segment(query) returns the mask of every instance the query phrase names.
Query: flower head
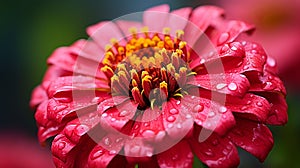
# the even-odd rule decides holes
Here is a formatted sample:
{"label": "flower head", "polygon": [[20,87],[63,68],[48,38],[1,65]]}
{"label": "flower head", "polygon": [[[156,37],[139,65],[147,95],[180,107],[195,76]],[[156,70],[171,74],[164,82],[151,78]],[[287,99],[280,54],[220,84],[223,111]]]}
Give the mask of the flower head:
{"label": "flower head", "polygon": [[39,129],[39,138],[41,142],[53,136],[52,151],[56,166],[61,167],[116,167],[122,165],[132,166],[173,167],[192,167],[194,154],[209,167],[234,167],[240,163],[236,147],[241,147],[263,162],[273,145],[272,135],[266,124],[281,125],[287,123],[287,118],[284,86],[274,71],[273,65],[266,63],[267,55],[259,44],[245,41],[235,41],[241,33],[253,31],[253,26],[241,21],[225,20],[223,16],[223,10],[213,6],[205,6],[194,9],[184,8],[170,12],[167,4],[146,10],[143,14],[143,23],[119,19],[113,22],[101,22],[86,29],[92,40],[81,40],[68,47],[60,47],[48,58],[49,68],[41,85],[34,90],[31,105],[38,108],[35,115]]}

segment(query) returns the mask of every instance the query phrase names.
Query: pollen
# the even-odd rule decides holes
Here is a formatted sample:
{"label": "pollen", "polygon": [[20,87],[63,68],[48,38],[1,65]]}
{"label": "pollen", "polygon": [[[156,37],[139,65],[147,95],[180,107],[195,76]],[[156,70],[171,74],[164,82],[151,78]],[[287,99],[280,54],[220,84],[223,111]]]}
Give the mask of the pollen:
{"label": "pollen", "polygon": [[120,45],[116,39],[111,39],[111,44],[108,43],[102,64],[105,65],[100,69],[110,81],[112,95],[125,95],[130,97],[135,102],[139,104],[139,109],[144,109],[148,107],[154,108],[157,105],[160,109],[165,101],[170,98],[180,99],[185,92],[184,91],[187,86],[188,77],[195,74],[188,68],[189,58],[189,54],[186,48],[186,42],[182,40],[185,31],[179,30],[177,31],[175,37],[170,36],[171,28],[164,28],[161,33],[157,33],[149,32],[148,27],[141,28],[139,32],[137,28],[133,27],[128,30],[132,34],[127,39],[127,43],[124,45]]}

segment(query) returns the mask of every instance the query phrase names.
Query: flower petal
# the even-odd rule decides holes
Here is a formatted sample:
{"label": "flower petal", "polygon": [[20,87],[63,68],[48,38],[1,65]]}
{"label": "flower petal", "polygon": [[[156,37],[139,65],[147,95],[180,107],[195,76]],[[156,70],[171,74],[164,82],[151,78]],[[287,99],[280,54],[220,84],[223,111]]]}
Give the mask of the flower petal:
{"label": "flower petal", "polygon": [[263,162],[272,148],[273,146],[273,139],[271,131],[263,124],[257,123],[242,119],[238,119],[237,122],[237,127],[233,128],[233,129],[228,135],[229,138],[238,146],[244,149],[256,157],[262,162]]}
{"label": "flower petal", "polygon": [[270,104],[265,98],[251,93],[247,93],[244,97],[240,98],[240,97],[227,96],[226,106],[227,107],[236,114],[240,117],[262,122],[265,122],[269,114],[270,108]]}
{"label": "flower petal", "polygon": [[181,8],[176,10],[175,10],[170,13],[167,20],[165,24],[165,26],[170,28],[170,33],[171,37],[176,37],[176,31],[179,30],[184,30],[184,29],[187,24],[189,17],[190,13],[192,12],[192,8]]}
{"label": "flower petal", "polygon": [[213,20],[223,14],[223,10],[220,8],[212,6],[202,6],[193,10],[189,20],[191,21],[187,24],[187,25],[184,31],[185,31],[183,38],[187,43],[190,47],[193,47],[199,37],[202,35],[212,22]]}
{"label": "flower petal", "polygon": [[214,133],[211,134],[210,137],[203,142],[199,143],[197,139],[199,136],[199,131],[201,130],[197,130],[194,139],[190,139],[190,143],[193,151],[200,160],[208,166],[212,168],[231,167],[237,167],[239,163],[239,159],[238,152],[235,146],[228,138],[224,137],[223,138]]}
{"label": "flower petal", "polygon": [[250,86],[250,84],[246,76],[240,74],[234,73],[226,73],[224,74],[217,74],[197,75],[195,76],[194,80],[188,82],[188,84],[191,84],[206,89],[236,96],[243,96],[248,90]]}
{"label": "flower petal", "polygon": [[48,98],[45,90],[41,85],[37,86],[32,92],[32,94],[30,102],[30,107],[32,108],[36,108],[37,106]]}
{"label": "flower petal", "polygon": [[[181,109],[185,109],[190,112],[191,115],[193,115],[195,123],[205,128],[213,131],[218,133],[222,135],[224,134],[231,128],[235,125],[235,120],[230,110],[225,107],[225,106],[220,104],[211,99],[202,98],[203,94],[201,94],[201,97],[186,95],[181,102],[183,107],[185,107]],[[222,97],[218,97],[217,100],[224,99],[224,104],[225,102],[225,96]]]}
{"label": "flower petal", "polygon": [[130,32],[130,28],[136,28],[138,32],[136,33],[141,33],[139,32],[140,30],[143,26],[141,22],[132,21],[122,20],[117,20],[116,23],[117,24],[119,28],[123,33],[126,38],[130,37],[132,34],[132,32]]}
{"label": "flower petal", "polygon": [[169,13],[168,13],[170,9],[168,5],[164,4],[164,5],[157,6],[146,10],[143,15],[143,22],[145,26],[148,26],[150,32],[159,32],[161,33],[164,27],[169,15]]}
{"label": "flower petal", "polygon": [[166,151],[157,155],[157,160],[160,167],[168,168],[181,167],[191,168],[193,163],[193,154],[191,150],[187,141],[183,140],[182,140],[174,146]]}
{"label": "flower petal", "polygon": [[124,37],[121,30],[119,28],[114,22],[109,21],[105,21],[91,26],[87,28],[87,32],[90,37],[98,44],[98,46],[104,50],[105,50],[106,45],[111,44],[111,39],[115,39],[119,42],[118,43],[123,45],[126,44],[125,41]]}

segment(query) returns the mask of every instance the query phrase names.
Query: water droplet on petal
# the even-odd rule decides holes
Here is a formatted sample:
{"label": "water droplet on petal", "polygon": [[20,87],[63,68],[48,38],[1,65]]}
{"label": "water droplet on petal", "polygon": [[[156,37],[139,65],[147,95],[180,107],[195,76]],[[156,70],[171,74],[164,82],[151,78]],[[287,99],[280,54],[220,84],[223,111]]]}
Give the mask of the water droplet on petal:
{"label": "water droplet on petal", "polygon": [[111,155],[115,155],[117,153],[116,150],[112,150],[108,153]]}
{"label": "water droplet on petal", "polygon": [[228,87],[229,90],[233,91],[237,90],[237,85],[236,84],[232,82],[232,83],[229,84]]}
{"label": "water droplet on petal", "polygon": [[194,157],[192,152],[189,152],[187,156],[187,158],[192,159]]}
{"label": "water droplet on petal", "polygon": [[240,109],[240,110],[244,111],[249,107],[245,106],[242,106]]}
{"label": "water droplet on petal", "polygon": [[156,141],[160,141],[164,138],[166,134],[165,131],[159,131],[156,136],[155,139]]}
{"label": "water droplet on petal", "polygon": [[94,160],[100,157],[104,154],[103,150],[99,150],[92,155],[92,160]]}
{"label": "water droplet on petal", "polygon": [[64,147],[65,149],[66,143],[65,142],[61,142],[58,144],[58,147],[61,151]]}
{"label": "water droplet on petal", "polygon": [[171,124],[170,122],[167,126],[169,127],[167,128],[172,128],[173,126],[172,122]]}
{"label": "water droplet on petal", "polygon": [[212,144],[215,146],[219,144],[219,143],[218,139],[216,139],[212,141]]}
{"label": "water droplet on petal", "polygon": [[103,138],[105,139],[103,140],[105,145],[109,146],[110,144],[111,146],[111,142],[112,143],[110,138],[106,137],[107,138]]}
{"label": "water droplet on petal", "polygon": [[149,122],[145,122],[144,125],[146,127],[148,127],[150,125]]}
{"label": "water droplet on petal", "polygon": [[123,139],[124,138],[118,138],[114,141],[117,143],[121,142]]}
{"label": "water droplet on petal", "polygon": [[126,110],[124,110],[119,113],[119,117],[124,117],[130,114],[130,112]]}
{"label": "water droplet on petal", "polygon": [[218,43],[219,45],[225,43],[229,38],[229,33],[225,32],[226,33],[222,33],[219,38],[218,41]]}
{"label": "water droplet on petal", "polygon": [[116,120],[116,118],[111,118],[111,122],[117,121]]}
{"label": "water droplet on petal", "polygon": [[152,157],[153,153],[151,151],[147,151],[146,154],[146,156],[151,157]]}
{"label": "water droplet on petal", "polygon": [[179,129],[183,127],[182,126],[179,122],[176,127]]}
{"label": "water droplet on petal", "polygon": [[259,107],[262,107],[264,105],[260,102],[258,102],[255,104]]}
{"label": "water droplet on petal", "polygon": [[180,112],[176,109],[174,108],[170,110],[170,113],[173,114],[178,114]]}
{"label": "water droplet on petal", "polygon": [[213,157],[213,153],[211,149],[207,149],[209,150],[204,152],[206,155],[211,157],[212,155]]}
{"label": "water droplet on petal", "polygon": [[265,83],[264,83],[262,88],[265,90],[273,90],[275,87],[272,82],[268,81]]}
{"label": "water droplet on petal", "polygon": [[89,129],[89,127],[85,125],[80,125],[76,127],[76,134],[80,136],[84,135]]}
{"label": "water droplet on petal", "polygon": [[208,117],[214,117],[215,116],[215,112],[211,111],[208,113]]}
{"label": "water droplet on petal", "polygon": [[276,62],[275,59],[274,59],[270,57],[268,57],[267,60],[267,64],[272,67],[275,67],[276,66]]}
{"label": "water droplet on petal", "polygon": [[226,149],[225,149],[222,151],[224,155],[228,155],[229,153],[230,152]]}
{"label": "water droplet on petal", "polygon": [[221,113],[225,113],[227,110],[228,109],[224,106],[220,106],[222,107],[219,107],[219,112]]}
{"label": "water droplet on petal", "polygon": [[249,99],[246,104],[249,105],[252,103],[251,99],[250,101]]}
{"label": "water droplet on petal", "polygon": [[216,85],[216,89],[218,89],[218,90],[222,89],[228,85],[224,83],[220,83]]}
{"label": "water droplet on petal", "polygon": [[135,146],[131,148],[130,151],[135,154],[136,154],[140,151],[141,147],[139,146]]}
{"label": "water droplet on petal", "polygon": [[134,127],[135,131],[136,130],[140,127],[139,126],[137,123]]}
{"label": "water droplet on petal", "polygon": [[102,99],[99,97],[95,97],[92,99],[92,103],[97,103]]}
{"label": "water droplet on petal", "polygon": [[167,119],[167,121],[172,122],[174,122],[176,118],[173,116],[169,116]]}
{"label": "water droplet on petal", "polygon": [[178,105],[182,102],[179,100],[175,103]]}
{"label": "water droplet on petal", "polygon": [[172,158],[172,160],[174,160],[178,159],[178,155],[176,153]]}
{"label": "water droplet on petal", "polygon": [[142,136],[147,138],[151,138],[155,136],[155,132],[151,130],[145,130],[142,134]]}
{"label": "water droplet on petal", "polygon": [[204,64],[205,63],[205,59],[202,58],[200,61],[200,64]]}
{"label": "water droplet on petal", "polygon": [[104,118],[108,116],[108,114],[106,113],[104,113],[100,116]]}
{"label": "water droplet on petal", "polygon": [[199,105],[196,105],[193,107],[193,111],[196,112],[200,112],[204,110],[204,107],[202,105],[198,104]]}
{"label": "water droplet on petal", "polygon": [[192,115],[188,114],[184,117],[187,119],[193,118],[192,117]]}

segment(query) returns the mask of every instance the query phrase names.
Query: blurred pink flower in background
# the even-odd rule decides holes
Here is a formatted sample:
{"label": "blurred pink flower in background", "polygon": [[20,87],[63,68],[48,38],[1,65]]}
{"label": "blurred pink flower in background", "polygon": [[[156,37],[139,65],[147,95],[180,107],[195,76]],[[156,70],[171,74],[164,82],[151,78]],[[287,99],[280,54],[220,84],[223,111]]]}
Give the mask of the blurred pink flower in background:
{"label": "blurred pink flower in background", "polygon": [[300,68],[298,67],[300,64],[300,17],[299,13],[300,7],[300,0],[288,0],[290,1],[282,0],[248,0],[244,1],[236,0],[228,0],[226,1],[217,1],[217,3],[227,10],[226,17],[230,19],[232,18],[246,20],[256,26],[256,30],[254,34],[248,38],[254,41],[259,41],[264,47],[268,55],[276,59],[278,66],[280,75],[289,86],[298,86],[300,83],[300,79],[296,77],[300,72]]}
{"label": "blurred pink flower in background", "polygon": [[7,134],[2,132],[0,138],[0,168],[54,168],[54,166],[51,155],[49,149],[45,148],[41,148],[40,144],[33,138],[24,135],[20,135],[20,133],[11,133]]}

